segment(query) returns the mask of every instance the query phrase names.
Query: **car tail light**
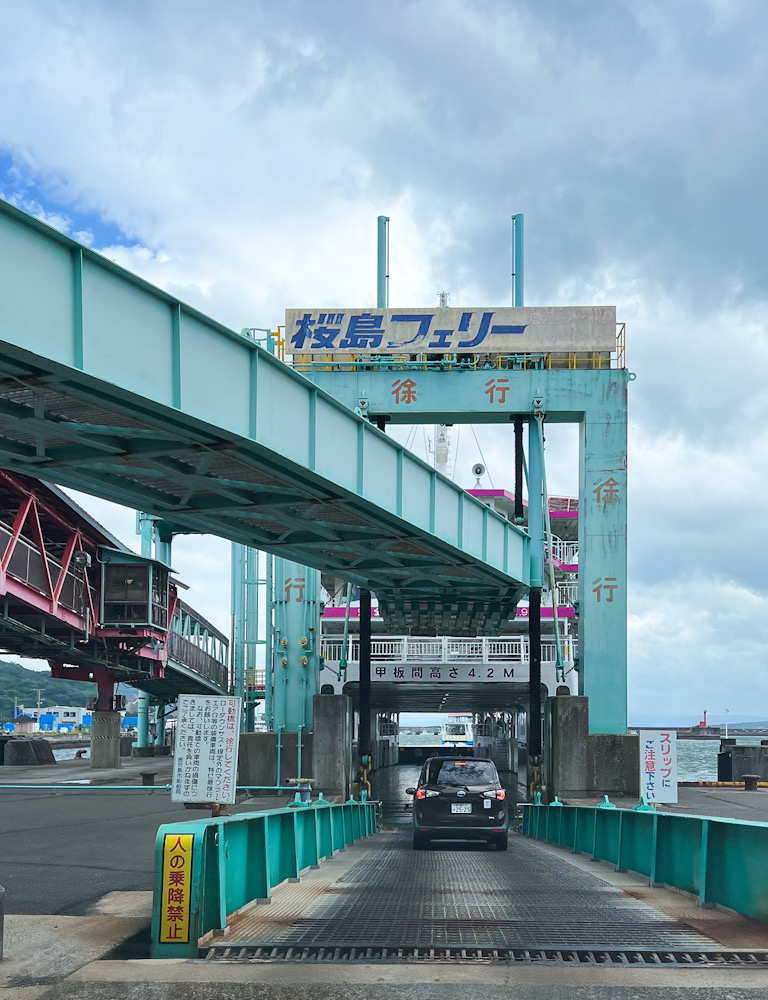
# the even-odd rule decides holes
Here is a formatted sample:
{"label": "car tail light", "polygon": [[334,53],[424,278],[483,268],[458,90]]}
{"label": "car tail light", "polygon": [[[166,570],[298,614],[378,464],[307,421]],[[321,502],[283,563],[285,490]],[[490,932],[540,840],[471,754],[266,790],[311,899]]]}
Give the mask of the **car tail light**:
{"label": "car tail light", "polygon": [[424,788],[420,788],[416,790],[416,799],[421,800],[426,799],[426,792]]}
{"label": "car tail light", "polygon": [[506,793],[504,789],[497,789],[483,792],[483,796],[489,798],[495,798],[498,800],[504,800],[506,796]]}
{"label": "car tail light", "polygon": [[437,790],[420,788],[416,790],[416,799],[420,800],[424,800],[428,797],[434,797],[440,794]]}

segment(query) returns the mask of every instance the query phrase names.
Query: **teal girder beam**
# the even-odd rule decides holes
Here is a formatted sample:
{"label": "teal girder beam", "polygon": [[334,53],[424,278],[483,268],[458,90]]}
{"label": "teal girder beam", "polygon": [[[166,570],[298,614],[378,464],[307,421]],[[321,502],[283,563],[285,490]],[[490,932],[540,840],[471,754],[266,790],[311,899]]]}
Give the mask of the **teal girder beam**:
{"label": "teal girder beam", "polygon": [[[440,597],[467,600],[486,593],[510,615],[529,581],[528,537],[343,405],[255,344],[12,206],[0,202],[0,465],[148,512],[185,531],[212,533],[345,578],[391,601]],[[425,589],[423,569],[410,566],[415,561],[435,561]],[[361,562],[372,549],[365,533],[377,541],[372,565]]]}
{"label": "teal girder beam", "polygon": [[530,421],[538,409],[546,414],[545,424],[572,423],[579,425],[579,499],[578,656],[580,692],[590,697],[590,731],[602,733],[626,732],[627,644],[627,384],[633,376],[624,369],[526,370],[488,368],[476,370],[409,371],[414,386],[406,404],[402,393],[398,404],[392,387],[399,377],[396,370],[312,371],[313,382],[348,406],[359,406],[373,418],[404,424],[429,423],[507,423],[519,414]]}

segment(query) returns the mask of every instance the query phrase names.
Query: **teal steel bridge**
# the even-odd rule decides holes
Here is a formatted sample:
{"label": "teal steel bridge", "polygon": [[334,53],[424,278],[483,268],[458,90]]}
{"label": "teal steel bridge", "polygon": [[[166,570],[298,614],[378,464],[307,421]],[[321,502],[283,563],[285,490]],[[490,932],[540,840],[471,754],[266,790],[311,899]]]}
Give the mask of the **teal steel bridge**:
{"label": "teal steel bridge", "polygon": [[156,515],[160,538],[186,532],[212,533],[335,574],[375,593],[396,624],[413,600],[449,622],[448,606],[461,600],[466,622],[479,634],[512,614],[530,579],[530,540],[522,530],[477,501],[305,377],[293,371],[247,337],[226,328],[13,206],[0,205],[0,467],[81,490]]}

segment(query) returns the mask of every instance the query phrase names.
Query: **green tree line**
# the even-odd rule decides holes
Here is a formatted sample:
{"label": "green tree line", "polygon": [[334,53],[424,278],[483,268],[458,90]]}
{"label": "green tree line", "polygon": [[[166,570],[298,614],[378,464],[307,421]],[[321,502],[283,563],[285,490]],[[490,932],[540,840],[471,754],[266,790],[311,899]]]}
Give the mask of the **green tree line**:
{"label": "green tree line", "polygon": [[15,702],[28,708],[37,708],[39,690],[41,707],[60,705],[79,707],[85,707],[86,699],[97,694],[97,684],[52,678],[44,671],[30,670],[17,663],[7,662],[0,662],[0,717],[3,722],[12,720]]}

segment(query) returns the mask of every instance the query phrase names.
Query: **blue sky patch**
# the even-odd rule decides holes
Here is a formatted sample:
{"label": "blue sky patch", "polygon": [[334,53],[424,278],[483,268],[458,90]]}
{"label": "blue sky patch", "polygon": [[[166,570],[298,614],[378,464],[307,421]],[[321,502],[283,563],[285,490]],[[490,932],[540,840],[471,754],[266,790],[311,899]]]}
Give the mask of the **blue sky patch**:
{"label": "blue sky patch", "polygon": [[0,196],[22,210],[39,218],[70,236],[96,249],[117,245],[133,245],[134,241],[128,241],[125,233],[115,224],[105,220],[96,212],[86,211],[74,204],[55,199],[50,190],[51,185],[28,166],[6,151],[0,150]]}

